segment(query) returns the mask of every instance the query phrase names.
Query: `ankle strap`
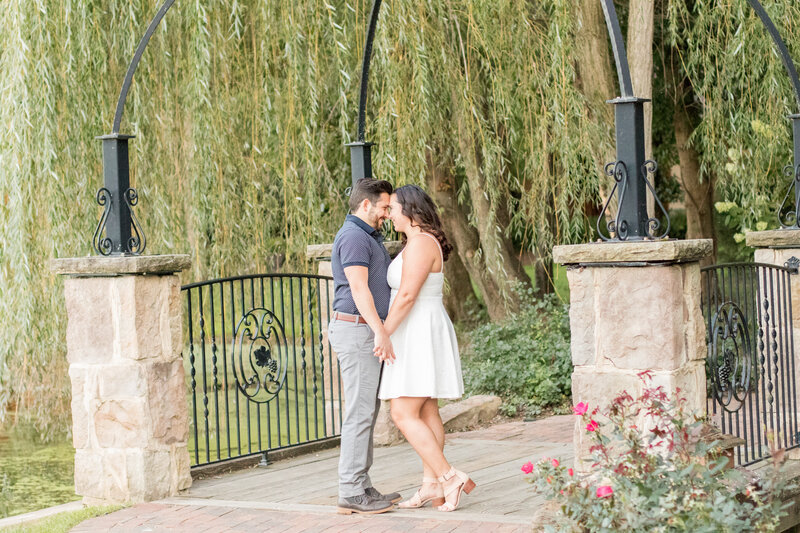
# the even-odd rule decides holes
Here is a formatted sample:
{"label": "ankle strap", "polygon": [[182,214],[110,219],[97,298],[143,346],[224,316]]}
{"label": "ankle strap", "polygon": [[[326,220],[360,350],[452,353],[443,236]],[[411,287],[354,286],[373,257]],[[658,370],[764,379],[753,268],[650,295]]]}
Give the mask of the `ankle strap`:
{"label": "ankle strap", "polygon": [[451,467],[450,470],[443,475],[438,478],[439,483],[443,483],[453,478],[456,474],[456,469],[453,467]]}

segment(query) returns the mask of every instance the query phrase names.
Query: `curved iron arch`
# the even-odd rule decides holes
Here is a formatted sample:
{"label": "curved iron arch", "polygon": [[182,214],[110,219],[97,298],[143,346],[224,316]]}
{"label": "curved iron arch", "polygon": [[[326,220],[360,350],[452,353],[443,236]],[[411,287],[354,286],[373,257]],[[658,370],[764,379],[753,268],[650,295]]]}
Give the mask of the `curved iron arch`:
{"label": "curved iron arch", "polygon": [[144,252],[146,245],[146,237],[140,223],[133,212],[133,208],[138,202],[138,192],[130,186],[128,141],[136,136],[119,133],[126,100],[136,70],[144,52],[154,32],[176,0],[165,0],[150,23],[138,45],[123,82],[120,92],[111,133],[97,137],[103,144],[103,163],[104,185],[97,193],[96,200],[104,209],[93,236],[93,247],[100,255],[139,255]]}
{"label": "curved iron arch", "polygon": [[112,130],[112,134],[118,134],[121,124],[122,117],[128,93],[135,73],[142,56],[153,34],[168,10],[171,8],[176,0],[166,0],[150,23],[146,31],[138,45],[123,82],[117,104]]}
{"label": "curved iron arch", "polygon": [[773,40],[777,48],[782,61],[786,69],[794,90],[796,102],[800,108],[800,79],[795,65],[782,38],[775,25],[759,1],[760,0],[748,0],[748,2],[758,16]]}
{"label": "curved iron arch", "polygon": [[[800,229],[800,177],[800,110],[798,112],[787,117],[792,121],[793,139],[793,165],[787,165],[784,169],[785,175],[789,178],[790,184],[784,197],[777,211],[777,218],[782,229]],[[749,4],[759,18],[774,42],[786,70],[794,91],[795,100],[800,109],[800,80],[797,70],[784,41],[774,23],[758,0],[748,0]],[[792,195],[794,199],[794,206],[787,203]]]}

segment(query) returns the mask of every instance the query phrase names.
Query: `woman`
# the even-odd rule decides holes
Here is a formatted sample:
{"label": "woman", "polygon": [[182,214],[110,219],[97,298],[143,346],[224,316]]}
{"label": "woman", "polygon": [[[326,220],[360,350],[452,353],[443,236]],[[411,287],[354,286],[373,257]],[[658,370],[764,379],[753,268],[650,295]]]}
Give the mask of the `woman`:
{"label": "woman", "polygon": [[418,508],[431,501],[442,511],[453,511],[458,507],[462,491],[469,493],[475,485],[468,476],[452,467],[444,457],[444,430],[438,407],[437,398],[460,398],[463,393],[463,382],[455,330],[443,306],[442,291],[444,281],[443,266],[452,249],[445,236],[433,201],[420,187],[408,185],[397,189],[390,199],[390,217],[396,230],[402,233],[405,247],[389,266],[387,278],[392,291],[390,310],[384,325],[394,348],[395,360],[387,359],[383,369],[379,397],[384,400],[391,400],[391,414],[395,423],[423,461],[423,484],[413,497],[398,506],[402,508]]}

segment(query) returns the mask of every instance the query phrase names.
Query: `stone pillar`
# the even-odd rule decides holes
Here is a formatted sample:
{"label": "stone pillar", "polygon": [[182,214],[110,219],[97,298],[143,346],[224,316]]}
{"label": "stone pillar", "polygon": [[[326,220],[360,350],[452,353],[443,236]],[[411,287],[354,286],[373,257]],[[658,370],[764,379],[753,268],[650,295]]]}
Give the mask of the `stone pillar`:
{"label": "stone pillar", "polygon": [[132,256],[55,259],[51,263],[51,270],[65,277],[64,291],[68,318],[66,336],[72,392],[73,441],[75,449],[75,488],[86,504],[140,502],[171,496],[191,485],[188,449],[189,419],[186,400],[187,393],[182,358],[182,310],[178,272],[190,267],[191,259],[187,254],[161,256]]}
{"label": "stone pillar", "polygon": [[[712,240],[672,240],[653,242],[621,242],[558,246],[553,249],[554,262],[566,265],[570,291],[571,352],[574,368],[572,376],[572,403],[586,402],[592,407],[604,407],[623,390],[635,397],[642,391],[642,381],[637,375],[646,369],[652,373],[652,386],[662,386],[670,394],[679,388],[690,409],[703,413],[706,408],[705,358],[706,354],[704,319],[701,310],[700,260],[712,252]],[[589,456],[590,441],[584,428],[577,422],[574,437],[576,466],[584,471],[587,467],[579,458]]]}

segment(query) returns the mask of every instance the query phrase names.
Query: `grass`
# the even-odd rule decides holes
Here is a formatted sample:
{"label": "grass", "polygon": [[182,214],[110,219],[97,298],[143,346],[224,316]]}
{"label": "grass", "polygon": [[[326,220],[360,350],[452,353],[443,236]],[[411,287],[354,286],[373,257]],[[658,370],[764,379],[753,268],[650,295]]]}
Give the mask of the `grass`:
{"label": "grass", "polygon": [[75,526],[88,519],[111,513],[123,508],[122,506],[99,506],[97,507],[88,507],[81,510],[61,513],[27,524],[12,526],[0,529],[1,533],[60,533],[67,532]]}
{"label": "grass", "polygon": [[[302,359],[298,348],[296,365],[289,362],[285,384],[276,397],[265,403],[258,404],[247,399],[237,386],[229,361],[226,369],[222,370],[222,356],[218,361],[217,388],[213,383],[213,366],[209,357],[206,358],[206,383],[203,387],[201,361],[199,357],[196,361],[196,399],[192,399],[188,363],[185,358],[188,394],[187,399],[190,422],[189,451],[192,465],[308,442],[332,435],[335,429],[325,425],[324,417],[326,404],[331,410],[330,390],[323,390],[323,380],[318,363],[315,370],[311,365],[310,351],[306,357],[307,374],[304,382],[302,374]],[[208,446],[206,446],[206,419],[204,413],[204,401],[207,397],[208,403]],[[312,397],[316,369],[317,398]],[[333,404],[337,420],[339,419],[339,404]],[[330,362],[326,361],[324,373],[328,374]],[[324,392],[325,402],[321,401]],[[196,418],[198,427],[194,426]]]}

